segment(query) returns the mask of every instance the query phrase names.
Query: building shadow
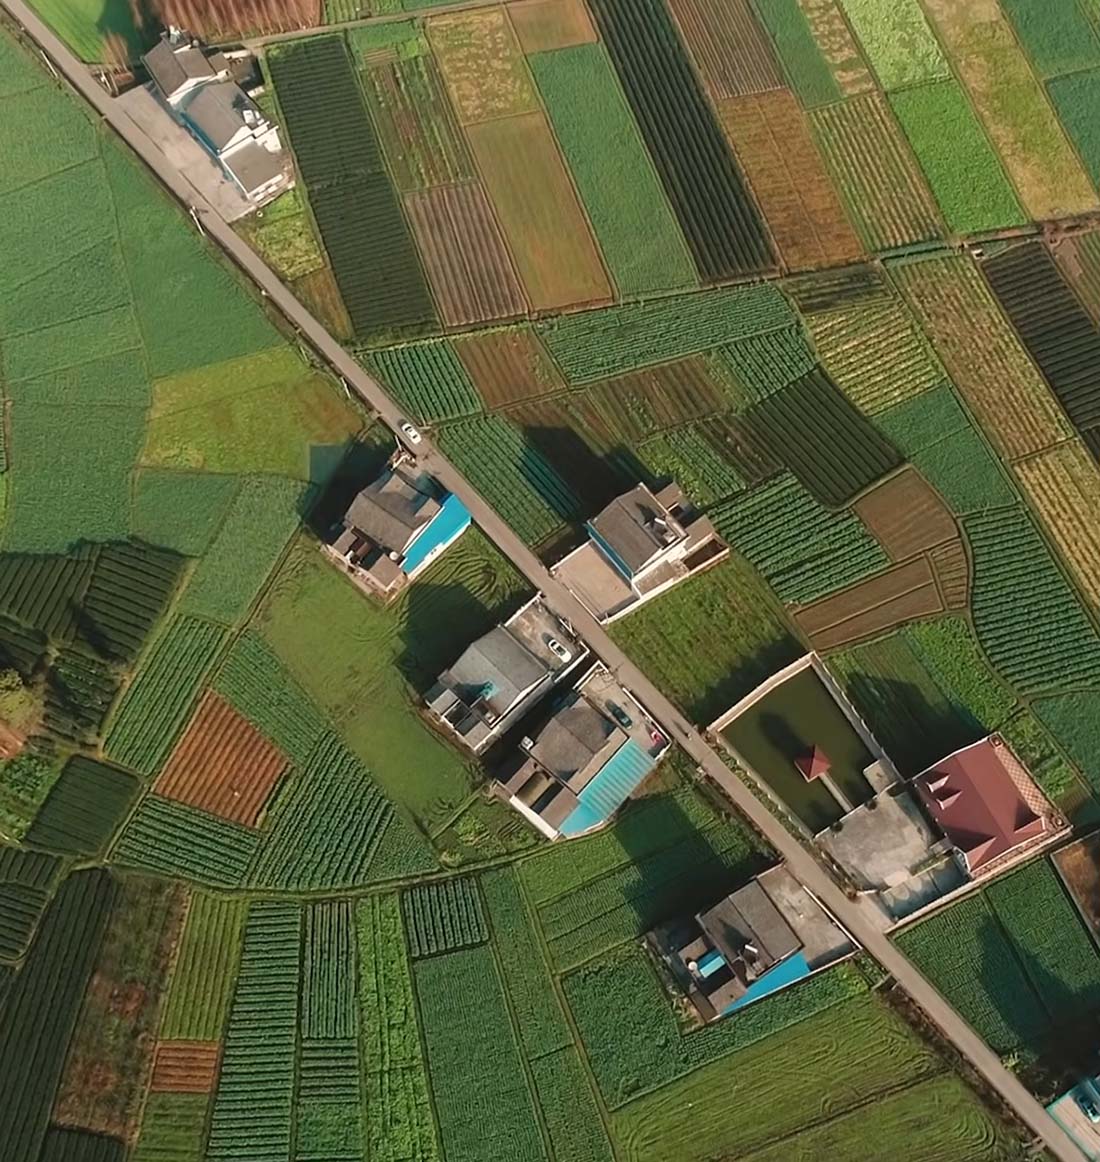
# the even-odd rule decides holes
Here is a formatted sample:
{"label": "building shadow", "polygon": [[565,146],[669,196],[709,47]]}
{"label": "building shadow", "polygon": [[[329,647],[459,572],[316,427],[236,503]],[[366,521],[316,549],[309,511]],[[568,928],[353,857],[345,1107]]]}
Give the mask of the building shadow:
{"label": "building shadow", "polygon": [[[805,647],[788,631],[784,630],[780,635],[740,661],[730,672],[717,681],[708,684],[706,692],[685,706],[688,716],[698,725],[705,726],[737,703],[773,674],[805,655]],[[685,638],[680,645],[689,656],[695,649],[709,652],[709,646],[704,642],[695,642]],[[708,635],[721,632],[721,625],[700,620],[700,629]]]}
{"label": "building shadow", "polygon": [[967,709],[945,702],[943,706],[933,706],[918,686],[908,682],[859,672],[847,678],[843,684],[850,699],[871,732],[904,777],[916,775],[955,750],[986,737],[989,732]]}
{"label": "building shadow", "polygon": [[[525,443],[519,466],[521,473],[532,488],[559,516],[568,521],[579,521],[597,512],[613,499],[650,475],[628,447],[620,446],[602,455],[593,450],[575,431],[567,427],[547,427],[524,428]],[[569,481],[564,492],[557,487],[557,481],[548,478],[544,467],[548,464],[562,481]]]}
{"label": "building shadow", "polygon": [[339,445],[311,445],[309,452],[309,478],[312,483],[304,490],[299,502],[299,514],[308,529],[321,540],[326,542],[358,492],[381,473],[394,449],[391,443],[384,441],[368,443],[350,439]]}

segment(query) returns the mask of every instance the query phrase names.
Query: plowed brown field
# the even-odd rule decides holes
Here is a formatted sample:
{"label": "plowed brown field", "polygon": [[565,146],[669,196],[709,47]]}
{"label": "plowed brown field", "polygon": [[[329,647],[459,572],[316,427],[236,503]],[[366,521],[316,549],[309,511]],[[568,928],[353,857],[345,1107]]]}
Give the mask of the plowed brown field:
{"label": "plowed brown field", "polygon": [[157,793],[246,826],[257,826],[268,797],[288,764],[287,757],[213,691],[206,694],[189,726],[181,738],[154,786]]}
{"label": "plowed brown field", "polygon": [[218,1042],[194,1041],[163,1041],[158,1043],[151,1086],[153,1092],[191,1093],[208,1093],[213,1090],[217,1074],[220,1047]]}
{"label": "plowed brown field", "polygon": [[704,82],[717,99],[746,95],[783,87],[783,77],[767,36],[759,25],[748,0],[669,0],[669,5]]}
{"label": "plowed brown field", "polygon": [[503,407],[513,403],[563,390],[565,386],[563,379],[539,340],[528,326],[516,329],[486,332],[457,340],[454,346],[474,385],[488,409]]}
{"label": "plowed brown field", "polygon": [[893,561],[901,561],[959,536],[955,521],[939,496],[915,469],[907,467],[869,491],[852,506]]}
{"label": "plowed brown field", "polygon": [[155,6],[162,23],[182,27],[203,40],[248,34],[264,34],[310,28],[321,23],[321,0],[158,0]]}

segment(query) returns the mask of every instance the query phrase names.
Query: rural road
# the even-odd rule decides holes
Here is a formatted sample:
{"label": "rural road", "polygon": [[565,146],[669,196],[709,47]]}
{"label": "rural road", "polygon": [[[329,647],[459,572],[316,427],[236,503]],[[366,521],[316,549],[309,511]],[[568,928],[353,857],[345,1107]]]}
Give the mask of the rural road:
{"label": "rural road", "polygon": [[[553,610],[570,621],[578,633],[638,697],[783,858],[793,873],[828,907],[866,951],[876,959],[949,1041],[1060,1162],[1082,1162],[1084,1156],[1066,1133],[909,960],[890,943],[866,911],[841,890],[824,868],[727,767],[696,729],[610,639],[604,630],[560,583],[454,467],[425,439],[417,450],[423,465],[467,506],[478,526],[544,596]],[[247,274],[304,339],[361,398],[395,429],[403,415],[379,384],[340,345],[190,184],[181,176],[43,21],[21,0],[0,0],[0,6],[27,32],[69,82],[117,132],[183,204],[194,208],[207,234]]]}

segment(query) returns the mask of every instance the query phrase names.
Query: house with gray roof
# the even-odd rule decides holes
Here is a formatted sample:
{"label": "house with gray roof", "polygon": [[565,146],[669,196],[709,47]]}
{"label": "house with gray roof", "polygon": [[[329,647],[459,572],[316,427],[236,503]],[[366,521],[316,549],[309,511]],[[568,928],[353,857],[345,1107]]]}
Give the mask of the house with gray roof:
{"label": "house with gray roof", "polygon": [[597,662],[535,727],[522,739],[518,750],[501,764],[492,790],[550,839],[571,838],[604,827],[654,770],[671,745],[667,734],[604,664]]}
{"label": "house with gray roof", "polygon": [[730,552],[708,519],[695,513],[679,486],[673,483],[655,493],[642,483],[615,499],[587,523],[588,540],[553,566],[551,571],[600,622],[611,622],[695,573],[723,559]]}
{"label": "house with gray roof", "polygon": [[142,59],[154,88],[171,112],[219,163],[224,171],[251,201],[262,204],[292,185],[290,161],[282,147],[277,128],[231,77],[229,60],[221,52],[207,52],[197,40],[172,27]]}
{"label": "house with gray roof", "polygon": [[587,656],[587,649],[565,622],[557,618],[537,595],[510,618],[470,644],[429,690],[425,698],[428,711],[442,727],[475,753],[481,753],[531,709]]}
{"label": "house with gray roof", "polygon": [[470,526],[472,517],[458,498],[442,489],[430,476],[416,471],[411,456],[399,451],[383,472],[352,499],[329,551],[343,563],[351,575],[385,597],[392,597],[432,562]]}
{"label": "house with gray roof", "polygon": [[703,1023],[729,1015],[768,995],[791,986],[855,951],[852,941],[818,901],[783,865],[771,868],[692,917],[663,925],[649,934],[646,942],[662,959]]}

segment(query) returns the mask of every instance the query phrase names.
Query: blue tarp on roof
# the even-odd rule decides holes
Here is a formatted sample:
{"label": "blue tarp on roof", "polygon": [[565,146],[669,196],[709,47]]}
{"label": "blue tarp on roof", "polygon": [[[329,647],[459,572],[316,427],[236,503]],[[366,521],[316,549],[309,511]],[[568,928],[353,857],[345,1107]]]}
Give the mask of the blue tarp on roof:
{"label": "blue tarp on roof", "polygon": [[723,1016],[736,1011],[809,975],[810,969],[803,952],[799,952],[792,955],[759,977],[738,1000],[722,1011]]}
{"label": "blue tarp on roof", "polygon": [[460,535],[471,523],[471,515],[459,499],[450,493],[436,515],[420,533],[409,548],[400,568],[408,575],[423,565],[429,556],[445,547]]}
{"label": "blue tarp on roof", "polygon": [[579,804],[565,819],[558,830],[567,837],[579,834],[606,821],[636,789],[656,765],[656,761],[634,739],[628,739],[578,794]]}

